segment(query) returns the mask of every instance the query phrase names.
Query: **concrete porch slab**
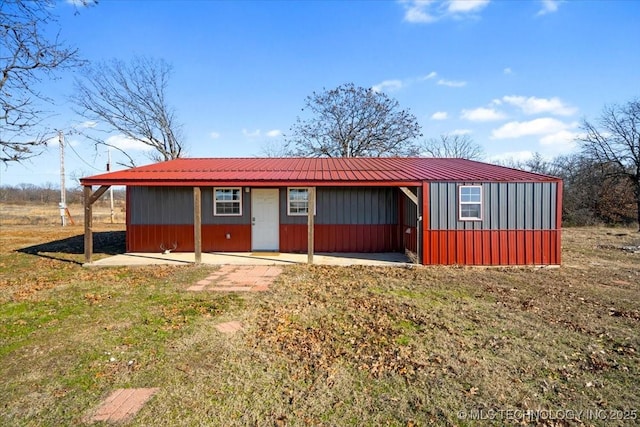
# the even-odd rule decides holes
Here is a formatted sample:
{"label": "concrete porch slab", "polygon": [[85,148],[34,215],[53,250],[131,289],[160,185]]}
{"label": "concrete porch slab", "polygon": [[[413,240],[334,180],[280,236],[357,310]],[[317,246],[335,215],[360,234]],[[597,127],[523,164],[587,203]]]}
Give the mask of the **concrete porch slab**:
{"label": "concrete porch slab", "polygon": [[[224,252],[217,253],[202,253],[202,263],[213,265],[280,265],[303,264],[307,263],[307,254],[277,253]],[[405,266],[411,264],[410,260],[402,253],[316,253],[314,257],[314,264],[321,265],[330,265],[345,266],[356,265],[379,266]],[[178,265],[186,265],[194,262],[194,253],[172,253],[168,254],[154,253],[125,253],[95,261],[84,266],[109,266]]]}

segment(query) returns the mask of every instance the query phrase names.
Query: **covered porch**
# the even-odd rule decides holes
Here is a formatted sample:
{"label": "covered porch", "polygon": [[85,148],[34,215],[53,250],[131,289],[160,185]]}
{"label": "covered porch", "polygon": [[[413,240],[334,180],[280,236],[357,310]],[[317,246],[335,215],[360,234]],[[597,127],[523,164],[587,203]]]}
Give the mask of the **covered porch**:
{"label": "covered porch", "polygon": [[[232,252],[216,252],[212,253],[202,252],[199,263],[210,265],[287,265],[308,263],[308,254],[292,253]],[[351,266],[355,265],[376,266],[388,266],[402,267],[412,265],[412,261],[404,254],[394,252],[390,253],[315,253],[312,263],[320,265]],[[195,254],[187,252],[177,252],[168,254],[156,253],[130,253],[120,254],[94,261],[85,265],[94,267],[121,266],[166,265],[187,265],[195,262]]]}

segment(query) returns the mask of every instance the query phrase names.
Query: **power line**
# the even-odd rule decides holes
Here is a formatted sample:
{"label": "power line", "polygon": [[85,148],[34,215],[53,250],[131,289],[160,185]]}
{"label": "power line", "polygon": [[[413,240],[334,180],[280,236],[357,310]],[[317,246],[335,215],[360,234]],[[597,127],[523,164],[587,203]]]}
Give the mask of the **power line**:
{"label": "power line", "polygon": [[85,164],[94,170],[102,172],[102,170],[90,164],[84,159],[79,155],[75,149],[71,144],[66,145],[71,148],[71,149],[78,158],[79,159]]}

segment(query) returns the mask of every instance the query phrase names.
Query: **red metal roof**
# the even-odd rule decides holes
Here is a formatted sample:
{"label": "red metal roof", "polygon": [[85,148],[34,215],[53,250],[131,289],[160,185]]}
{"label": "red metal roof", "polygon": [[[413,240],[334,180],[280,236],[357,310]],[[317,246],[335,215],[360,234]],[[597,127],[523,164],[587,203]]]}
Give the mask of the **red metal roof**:
{"label": "red metal roof", "polygon": [[88,177],[81,179],[82,185],[187,186],[197,185],[284,186],[308,185],[321,186],[351,185],[370,186],[418,186],[423,181],[469,181],[476,182],[499,181],[557,181],[557,178],[485,163],[461,159],[439,158],[410,158],[388,157],[384,158],[184,158]]}

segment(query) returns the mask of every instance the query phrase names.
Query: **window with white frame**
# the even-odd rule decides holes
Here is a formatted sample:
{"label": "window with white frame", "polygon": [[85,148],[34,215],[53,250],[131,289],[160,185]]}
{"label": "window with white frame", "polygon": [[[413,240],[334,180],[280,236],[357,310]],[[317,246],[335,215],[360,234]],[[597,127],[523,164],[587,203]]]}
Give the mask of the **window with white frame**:
{"label": "window with white frame", "polygon": [[309,198],[309,192],[307,188],[288,188],[287,193],[287,212],[289,216],[300,216],[308,214]]}
{"label": "window with white frame", "polygon": [[242,188],[214,188],[214,216],[242,216]]}
{"label": "window with white frame", "polygon": [[482,186],[464,185],[459,187],[459,219],[463,221],[466,220],[482,220]]}

